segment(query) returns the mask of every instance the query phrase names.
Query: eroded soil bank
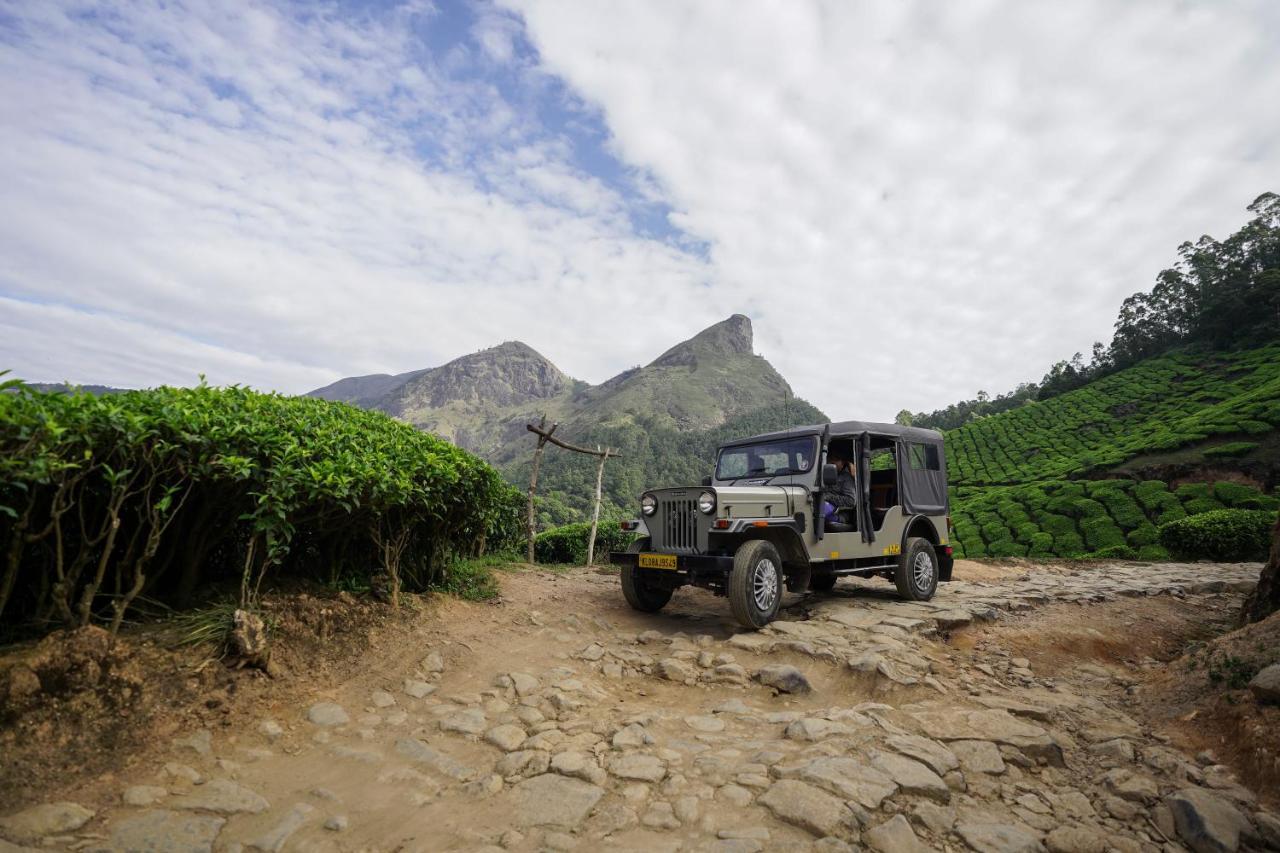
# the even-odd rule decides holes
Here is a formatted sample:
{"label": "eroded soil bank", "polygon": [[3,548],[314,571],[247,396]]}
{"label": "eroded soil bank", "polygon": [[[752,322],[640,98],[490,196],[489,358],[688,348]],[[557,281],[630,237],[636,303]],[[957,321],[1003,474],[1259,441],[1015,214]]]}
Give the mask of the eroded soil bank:
{"label": "eroded soil bank", "polygon": [[296,655],[280,684],[228,699],[234,712],[184,717],[185,724],[129,746],[129,759],[112,771],[35,787],[22,800],[47,804],[0,820],[0,834],[16,842],[79,849],[133,849],[162,836],[180,849],[419,850],[473,849],[684,850],[1102,850],[1263,849],[1280,844],[1280,828],[1258,772],[1221,733],[1182,718],[1204,706],[1209,667],[1177,677],[1192,644],[1218,635],[1257,573],[1257,566],[1127,564],[1074,570],[967,566],[927,604],[899,602],[885,582],[841,583],[832,594],[790,598],[782,619],[756,635],[739,632],[720,598],[683,590],[660,615],[627,610],[612,574],[523,571],[504,575],[499,603],[474,604],[445,600],[376,628],[351,665],[311,673]]}

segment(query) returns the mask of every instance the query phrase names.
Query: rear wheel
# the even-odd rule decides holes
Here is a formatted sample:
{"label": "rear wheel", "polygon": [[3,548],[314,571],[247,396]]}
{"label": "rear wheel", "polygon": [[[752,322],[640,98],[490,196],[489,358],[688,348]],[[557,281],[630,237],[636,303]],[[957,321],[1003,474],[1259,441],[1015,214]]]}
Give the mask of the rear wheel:
{"label": "rear wheel", "polygon": [[936,590],[939,578],[938,559],[933,547],[928,540],[916,536],[907,540],[894,575],[894,579],[900,596],[906,600],[919,601],[926,601],[932,598]]}
{"label": "rear wheel", "polygon": [[782,561],[776,549],[771,543],[761,540],[753,540],[745,543],[735,552],[733,569],[728,580],[727,589],[731,609],[738,622],[745,627],[754,630],[764,627],[775,617],[780,605],[783,587]]}
{"label": "rear wheel", "polygon": [[[620,574],[623,593],[626,600],[633,609],[643,612],[656,612],[662,609],[672,597],[673,590],[659,586],[653,583],[651,578],[652,570],[641,569],[637,565],[622,565]],[[648,549],[650,541],[647,537],[630,544],[627,549],[627,553],[638,553]]]}
{"label": "rear wheel", "polygon": [[834,573],[827,572],[815,573],[810,577],[809,589],[818,592],[830,592],[834,587],[838,579]]}

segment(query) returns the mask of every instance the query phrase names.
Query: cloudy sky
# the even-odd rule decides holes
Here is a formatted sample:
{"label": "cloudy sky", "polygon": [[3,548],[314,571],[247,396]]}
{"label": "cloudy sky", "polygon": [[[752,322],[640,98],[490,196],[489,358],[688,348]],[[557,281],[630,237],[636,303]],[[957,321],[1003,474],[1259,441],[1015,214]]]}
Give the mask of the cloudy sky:
{"label": "cloudy sky", "polygon": [[1150,285],[1184,239],[1234,230],[1254,196],[1280,187],[1280,4],[1270,0],[1073,0],[1069,3],[981,0],[602,2],[507,0],[500,3],[0,2],[0,366],[26,378],[136,386],[209,380],[299,393],[346,375],[419,369],[510,339],[525,340],[574,376],[597,383],[736,311],[754,318],[757,346],[803,395],[836,417],[887,418],[1040,377],[1049,363],[1106,338],[1121,298]]}

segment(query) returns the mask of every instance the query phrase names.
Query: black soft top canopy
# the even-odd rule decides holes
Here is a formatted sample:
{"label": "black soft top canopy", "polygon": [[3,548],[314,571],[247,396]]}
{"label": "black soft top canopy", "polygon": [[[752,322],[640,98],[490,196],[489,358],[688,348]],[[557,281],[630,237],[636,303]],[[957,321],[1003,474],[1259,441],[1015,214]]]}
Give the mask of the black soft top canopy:
{"label": "black soft top canopy", "polygon": [[[892,424],[857,421],[844,421],[800,427],[749,437],[725,443],[722,447],[732,447],[784,439],[827,434],[828,438],[859,438],[864,435],[891,439],[896,446],[898,479],[900,490],[899,500],[907,513],[938,514],[948,510],[945,458],[943,451],[944,438],[940,432],[929,429]],[[858,469],[863,482],[869,482],[870,474],[867,465],[869,449],[865,445]],[[871,525],[869,514],[863,524]]]}
{"label": "black soft top canopy", "polygon": [[856,421],[843,421],[807,426],[795,427],[787,430],[744,438],[724,443],[723,447],[753,444],[758,442],[811,435],[821,435],[830,427],[829,436],[833,438],[857,436],[863,433],[874,435],[898,438],[911,442],[934,444],[943,444],[943,436],[936,430],[883,423]]}

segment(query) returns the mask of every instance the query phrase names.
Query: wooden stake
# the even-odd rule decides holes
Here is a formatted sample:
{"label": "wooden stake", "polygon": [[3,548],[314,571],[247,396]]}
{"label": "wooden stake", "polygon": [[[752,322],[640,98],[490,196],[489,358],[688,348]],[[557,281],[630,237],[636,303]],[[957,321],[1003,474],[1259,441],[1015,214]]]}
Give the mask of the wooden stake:
{"label": "wooden stake", "polygon": [[535,428],[532,424],[527,425],[528,429],[538,434],[537,444],[534,452],[528,496],[527,507],[527,563],[534,563],[534,556],[536,529],[535,506],[536,488],[541,458],[545,446],[558,424],[553,424],[549,431],[546,427],[546,419],[544,414],[540,420],[539,428]]}
{"label": "wooden stake", "polygon": [[[587,545],[586,564],[588,568],[592,565],[602,497],[602,482],[605,463],[610,455],[610,450],[606,448],[601,453],[598,464],[593,514]],[[596,451],[600,451],[599,445]]]}

